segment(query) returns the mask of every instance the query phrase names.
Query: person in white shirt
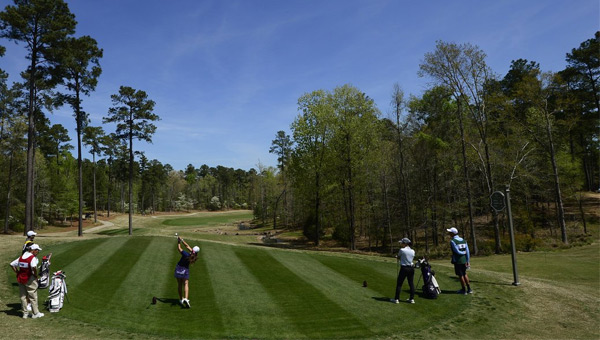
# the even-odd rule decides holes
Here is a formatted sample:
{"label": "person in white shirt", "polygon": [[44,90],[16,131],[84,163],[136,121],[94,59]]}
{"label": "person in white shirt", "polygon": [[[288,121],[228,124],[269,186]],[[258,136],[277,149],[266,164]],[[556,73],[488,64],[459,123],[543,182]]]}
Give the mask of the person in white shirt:
{"label": "person in white shirt", "polygon": [[401,247],[397,256],[400,262],[400,270],[397,278],[397,282],[395,294],[395,298],[390,300],[391,302],[395,303],[399,303],[399,297],[404,280],[408,278],[408,283],[410,290],[410,296],[407,300],[408,303],[414,304],[414,297],[415,293],[414,282],[414,271],[413,260],[415,255],[415,251],[410,248],[411,242],[408,238],[404,238],[398,242],[401,242]]}
{"label": "person in white shirt", "polygon": [[31,230],[27,232],[27,237],[22,250],[22,254],[26,253],[25,252],[30,250],[30,247],[33,243],[34,245],[34,238],[38,234]]}
{"label": "person in white shirt", "polygon": [[30,301],[33,314],[31,318],[39,318],[44,316],[44,313],[39,312],[37,299],[38,277],[37,267],[38,263],[37,255],[42,249],[36,244],[32,244],[29,249],[18,258],[9,264],[17,276],[17,280],[19,284],[20,296],[23,312],[23,318],[28,318],[29,314],[27,308],[28,300]]}

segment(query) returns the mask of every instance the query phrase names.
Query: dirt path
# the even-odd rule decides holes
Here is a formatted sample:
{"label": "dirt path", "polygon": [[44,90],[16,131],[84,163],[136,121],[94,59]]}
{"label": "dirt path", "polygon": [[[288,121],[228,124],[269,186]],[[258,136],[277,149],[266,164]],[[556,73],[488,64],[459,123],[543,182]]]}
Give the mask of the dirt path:
{"label": "dirt path", "polygon": [[82,232],[85,234],[91,233],[95,233],[106,228],[113,227],[114,225],[115,224],[109,221],[99,220],[98,220],[102,225],[87,229],[86,229]]}

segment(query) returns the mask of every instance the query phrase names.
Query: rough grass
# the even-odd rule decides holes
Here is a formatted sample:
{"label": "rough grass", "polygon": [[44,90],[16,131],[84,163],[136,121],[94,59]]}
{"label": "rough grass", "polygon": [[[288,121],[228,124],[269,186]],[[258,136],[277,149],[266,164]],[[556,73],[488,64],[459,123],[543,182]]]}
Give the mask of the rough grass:
{"label": "rough grass", "polygon": [[[448,260],[432,262],[443,293],[437,300],[423,299],[417,290],[416,304],[392,304],[386,301],[394,294],[396,267],[395,259],[347,254],[285,250],[243,245],[242,236],[206,234],[202,225],[196,224],[178,227],[190,245],[200,244],[202,257],[191,268],[190,295],[192,309],[182,309],[178,304],[173,268],[179,257],[171,228],[161,222],[174,217],[140,218],[134,220],[135,229],[133,237],[116,232],[75,237],[70,234],[40,234],[37,240],[44,249],[42,253],[53,252],[52,270],[65,269],[69,288],[69,300],[61,312],[36,320],[22,320],[19,316],[18,288],[13,273],[7,266],[0,273],[0,326],[3,330],[2,338],[261,338],[422,338],[445,339],[451,338],[596,339],[600,338],[600,250],[598,244],[551,252],[521,253],[517,256],[521,286],[514,287],[510,257],[505,255],[473,258],[470,274],[476,294],[464,296],[453,293],[459,286]],[[22,236],[0,236],[0,259],[6,264],[17,256],[23,240]],[[106,230],[127,230],[125,218]],[[207,235],[218,236],[218,242],[206,240]],[[408,297],[406,283],[400,299]],[[160,300],[155,306],[150,303],[154,295]],[[39,295],[43,301],[48,291],[42,290]],[[367,280],[368,287],[361,286]]]}
{"label": "rough grass", "polygon": [[220,212],[214,213],[200,213],[187,217],[183,217],[167,218],[162,221],[162,224],[169,226],[211,226],[225,224],[230,224],[240,220],[251,220],[253,216],[251,211],[235,211],[237,212],[225,213]]}

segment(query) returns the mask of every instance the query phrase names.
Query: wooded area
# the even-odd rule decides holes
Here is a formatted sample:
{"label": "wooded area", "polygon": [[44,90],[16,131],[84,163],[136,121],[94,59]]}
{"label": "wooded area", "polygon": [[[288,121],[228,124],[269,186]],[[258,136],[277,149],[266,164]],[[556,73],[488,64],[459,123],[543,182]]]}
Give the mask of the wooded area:
{"label": "wooded area", "polygon": [[[422,241],[426,249],[440,245],[445,229],[455,226],[468,238],[473,252],[502,252],[505,217],[489,207],[489,196],[495,191],[510,188],[518,233],[531,244],[540,230],[559,235],[564,245],[569,242],[565,221],[564,200],[581,201],[581,192],[599,189],[600,32],[567,52],[565,70],[545,73],[535,61],[515,58],[506,75],[497,75],[487,65],[485,52],[473,45],[438,41],[435,50],[426,54],[417,72],[432,81],[432,86],[419,96],[405,96],[399,83],[390,89],[390,103],[376,103],[365,93],[350,84],[306,93],[298,99],[298,115],[291,125],[291,134],[278,130],[269,151],[278,156],[278,165],[247,170],[191,164],[183,171],[150,159],[134,148],[134,140],[151,142],[159,116],[153,112],[155,104],[144,91],[121,85],[102,123],[117,123],[117,130],[111,134],[91,122],[82,105],[85,96],[92,96],[101,73],[100,62],[103,52],[91,36],[75,37],[76,19],[62,0],[20,1],[0,12],[0,36],[25,47],[29,65],[22,73],[22,82],[8,85],[8,74],[0,72],[0,213],[5,233],[41,228],[76,218],[80,229],[86,214],[125,212],[131,214],[198,209],[252,209],[258,222],[278,228],[300,229],[317,246],[323,239],[332,239],[354,251],[359,239],[373,249],[387,251],[401,235]],[[70,105],[76,122],[77,139],[72,146],[66,127],[51,123],[47,116],[55,107]],[[93,160],[81,159],[83,146],[93,155]],[[585,217],[582,209],[580,219],[585,230]],[[482,239],[493,239],[493,243],[480,244]]]}

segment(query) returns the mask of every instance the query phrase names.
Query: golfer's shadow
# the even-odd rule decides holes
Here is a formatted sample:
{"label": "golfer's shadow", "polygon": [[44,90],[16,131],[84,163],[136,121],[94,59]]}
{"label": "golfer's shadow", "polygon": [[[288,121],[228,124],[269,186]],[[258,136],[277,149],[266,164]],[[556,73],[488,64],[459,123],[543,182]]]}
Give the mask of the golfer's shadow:
{"label": "golfer's shadow", "polygon": [[373,297],[371,298],[377,301],[384,302],[390,302],[390,298],[388,297]]}
{"label": "golfer's shadow", "polygon": [[7,309],[6,310],[2,310],[6,315],[15,316],[22,316],[21,305],[20,303],[14,303],[10,304],[6,304]]}
{"label": "golfer's shadow", "polygon": [[158,298],[157,296],[156,300],[158,304],[158,302],[165,304],[169,304],[173,307],[174,306],[181,306],[180,301],[180,300],[172,298]]}

